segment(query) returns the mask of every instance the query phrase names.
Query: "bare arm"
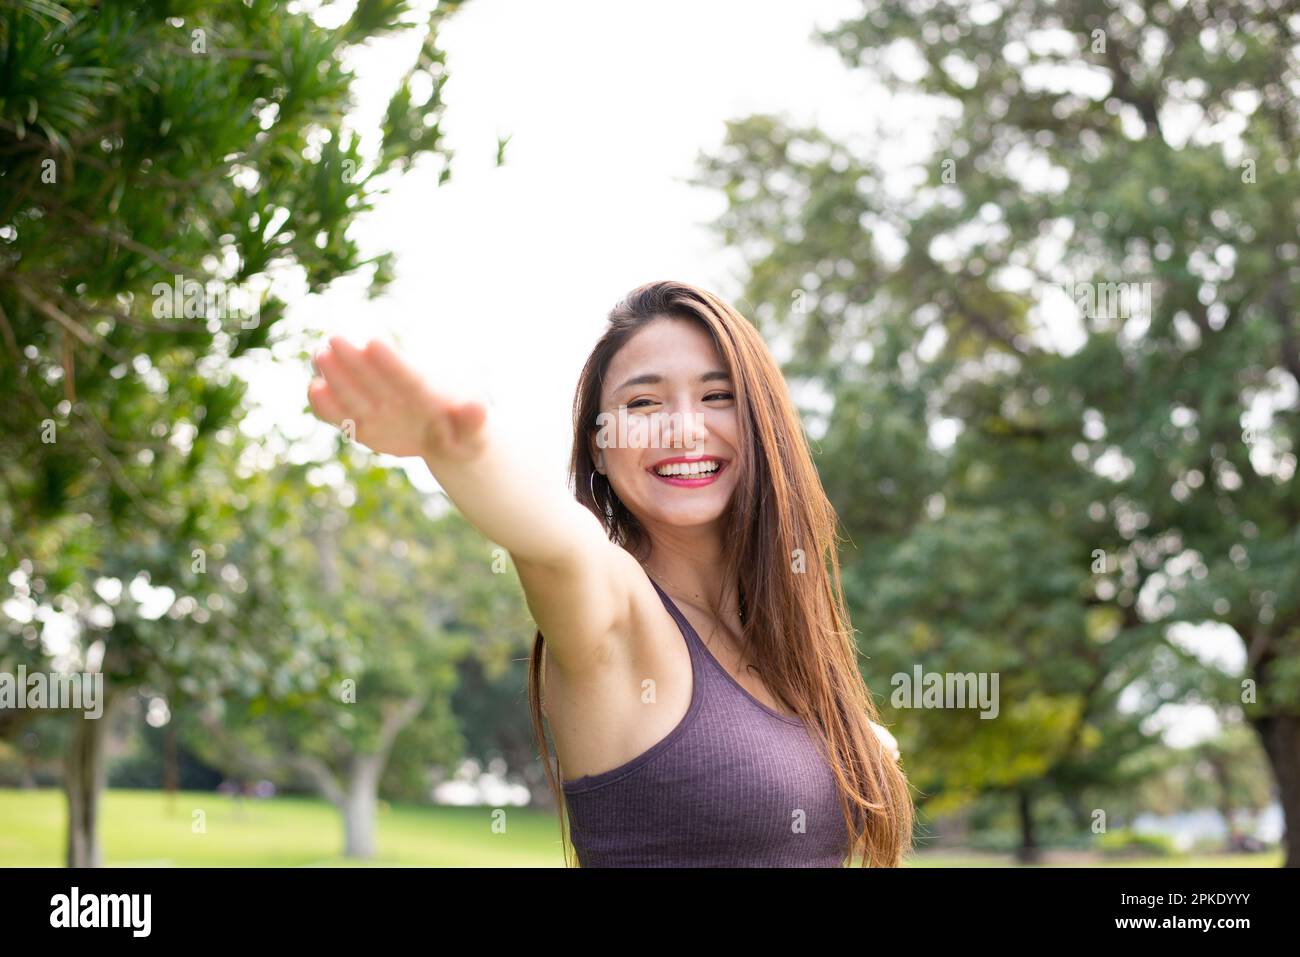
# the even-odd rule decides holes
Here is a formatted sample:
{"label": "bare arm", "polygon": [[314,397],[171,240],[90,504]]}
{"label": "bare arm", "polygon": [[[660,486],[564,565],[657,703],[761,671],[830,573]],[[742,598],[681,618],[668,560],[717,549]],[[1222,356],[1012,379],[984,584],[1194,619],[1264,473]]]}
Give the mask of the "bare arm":
{"label": "bare arm", "polygon": [[609,661],[611,646],[628,629],[632,591],[642,573],[633,558],[609,540],[596,517],[573,498],[562,482],[539,476],[532,461],[480,402],[458,402],[434,390],[388,346],[374,340],[361,350],[334,336],[326,349],[315,356],[321,376],[309,386],[309,400],[318,417],[340,426],[351,419],[356,440],[381,453],[422,457],[445,492],[470,523],[512,554],[531,612],[545,635],[556,663],[573,675]]}

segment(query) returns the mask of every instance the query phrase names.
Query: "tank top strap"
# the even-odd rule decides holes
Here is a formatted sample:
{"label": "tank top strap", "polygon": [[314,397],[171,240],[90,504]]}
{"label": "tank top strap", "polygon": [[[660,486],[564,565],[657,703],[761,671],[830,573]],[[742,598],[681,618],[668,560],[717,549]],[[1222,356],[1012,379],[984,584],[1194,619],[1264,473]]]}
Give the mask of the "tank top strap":
{"label": "tank top strap", "polygon": [[665,607],[670,613],[689,642],[693,642],[699,647],[703,647],[702,641],[693,627],[668,594],[647,573],[647,577],[659,596]]}
{"label": "tank top strap", "polygon": [[804,725],[803,719],[795,715],[786,715],[761,702],[732,675],[718,660],[671,598],[647,573],[649,579],[685,637],[693,660],[693,667],[698,667],[699,663],[704,663],[705,670],[714,672],[728,691],[722,693],[737,694],[777,720],[792,725]]}

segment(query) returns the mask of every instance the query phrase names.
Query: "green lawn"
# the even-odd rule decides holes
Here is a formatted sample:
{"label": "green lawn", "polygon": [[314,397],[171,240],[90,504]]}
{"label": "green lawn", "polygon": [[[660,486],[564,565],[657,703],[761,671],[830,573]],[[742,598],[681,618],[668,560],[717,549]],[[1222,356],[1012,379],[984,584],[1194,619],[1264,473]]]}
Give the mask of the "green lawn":
{"label": "green lawn", "polygon": [[[170,801],[159,791],[109,790],[103,799],[101,837],[107,866],[345,866],[357,863],[340,857],[342,837],[340,816],[323,800],[291,797],[239,801],[210,792],[182,792]],[[377,856],[369,865],[563,867],[555,814],[519,808],[505,808],[505,833],[493,833],[493,807],[385,806],[379,815]],[[0,866],[61,866],[63,861],[65,806],[62,791],[46,790],[0,790]],[[1116,860],[1075,852],[1049,853],[1043,866],[1280,866],[1281,851],[1258,855],[1210,855]],[[944,850],[918,852],[909,865],[925,867],[1015,866],[1009,855]],[[195,810],[204,812],[205,832],[197,833],[191,828]]]}
{"label": "green lawn", "polygon": [[[240,801],[211,792],[181,792],[170,802],[161,791],[108,790],[101,805],[101,836],[106,866],[337,866],[357,863],[341,857],[342,825],[340,815],[323,800],[289,797]],[[556,815],[517,807],[505,808],[505,833],[493,833],[493,807],[442,807],[391,805],[380,811],[375,865],[472,866],[563,866]],[[58,790],[0,790],[0,866],[61,866],[63,862],[66,804]],[[204,812],[205,833],[195,833],[191,826],[196,809]]]}

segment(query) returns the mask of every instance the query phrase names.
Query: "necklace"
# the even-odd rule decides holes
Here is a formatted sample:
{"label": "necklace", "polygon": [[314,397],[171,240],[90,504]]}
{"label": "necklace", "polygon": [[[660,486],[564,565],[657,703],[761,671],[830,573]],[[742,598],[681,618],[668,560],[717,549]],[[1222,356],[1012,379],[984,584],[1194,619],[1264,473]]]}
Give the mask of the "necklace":
{"label": "necklace", "polygon": [[[743,592],[738,592],[738,613],[742,628],[746,619]],[[715,620],[713,629],[709,632],[709,638],[704,640],[705,645],[709,646],[709,641],[716,632],[721,620]],[[675,592],[681,591],[677,585],[663,576],[650,576],[653,578],[662,578],[665,583],[672,587]],[[643,568],[649,574],[648,568],[647,570],[643,564]]]}

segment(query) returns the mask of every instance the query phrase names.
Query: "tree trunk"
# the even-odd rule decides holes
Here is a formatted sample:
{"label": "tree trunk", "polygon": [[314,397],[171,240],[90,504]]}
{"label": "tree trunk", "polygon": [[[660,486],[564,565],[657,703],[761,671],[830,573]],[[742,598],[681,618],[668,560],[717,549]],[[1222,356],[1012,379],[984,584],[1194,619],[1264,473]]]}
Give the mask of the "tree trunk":
{"label": "tree trunk", "polygon": [[178,789],[179,775],[178,736],[176,728],[176,719],[174,715],[172,720],[168,722],[164,735],[163,758],[163,785],[164,791],[168,797],[174,797]]}
{"label": "tree trunk", "polygon": [[417,717],[428,701],[430,693],[426,690],[413,695],[394,707],[381,708],[383,715],[376,753],[354,755],[350,764],[350,775],[341,806],[345,824],[345,857],[372,858],[375,851],[375,834],[379,783],[388,762],[393,744],[398,734]]}
{"label": "tree trunk", "polygon": [[1233,783],[1226,757],[1215,754],[1207,759],[1218,791],[1218,799],[1216,808],[1224,820],[1226,829],[1225,850],[1230,853],[1239,850],[1240,838],[1237,813],[1233,804],[1232,791]]}
{"label": "tree trunk", "polygon": [[1071,793],[1066,798],[1067,807],[1077,829],[1082,832],[1090,832],[1093,820],[1091,810],[1087,808],[1078,793]]}
{"label": "tree trunk", "polygon": [[1032,799],[1027,791],[1019,791],[1018,796],[1018,808],[1021,837],[1021,843],[1016,855],[1017,860],[1021,863],[1028,864],[1036,863],[1040,858],[1040,853],[1036,842],[1032,810]]}
{"label": "tree trunk", "polygon": [[358,755],[353,759],[344,802],[343,811],[345,835],[345,857],[361,859],[369,859],[374,857],[376,846],[375,840],[379,781],[383,768],[383,755]]}
{"label": "tree trunk", "polygon": [[105,693],[103,711],[99,718],[91,719],[77,712],[70,716],[73,726],[64,763],[64,788],[68,812],[67,840],[65,862],[68,867],[102,867],[102,854],[98,831],[99,802],[106,783],[106,743],[115,697]]}
{"label": "tree trunk", "polygon": [[1252,720],[1252,724],[1260,736],[1279,787],[1279,797],[1285,823],[1285,832],[1283,838],[1284,866],[1291,868],[1300,867],[1300,715],[1288,714],[1273,714]]}

